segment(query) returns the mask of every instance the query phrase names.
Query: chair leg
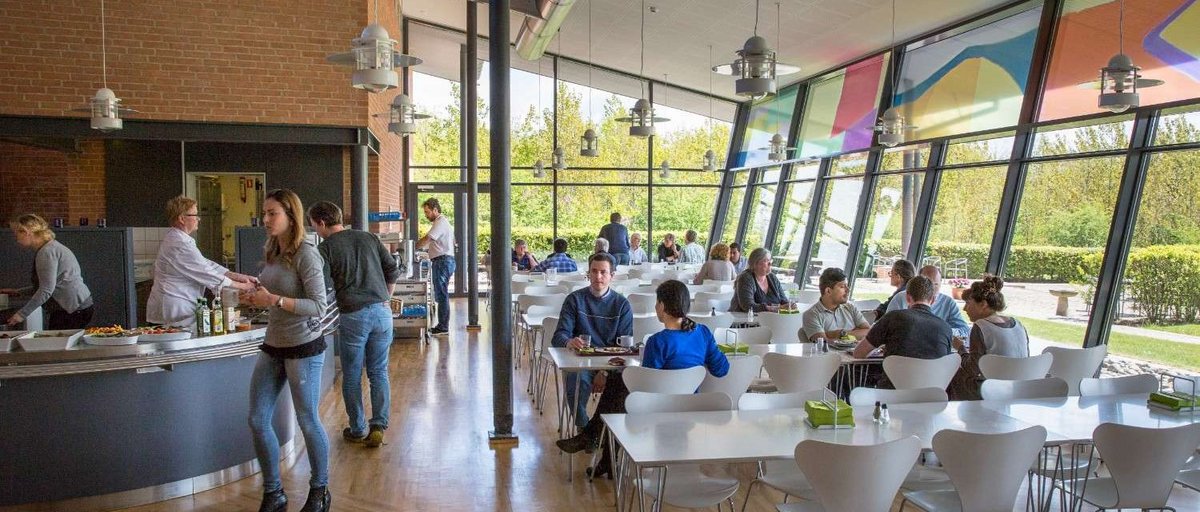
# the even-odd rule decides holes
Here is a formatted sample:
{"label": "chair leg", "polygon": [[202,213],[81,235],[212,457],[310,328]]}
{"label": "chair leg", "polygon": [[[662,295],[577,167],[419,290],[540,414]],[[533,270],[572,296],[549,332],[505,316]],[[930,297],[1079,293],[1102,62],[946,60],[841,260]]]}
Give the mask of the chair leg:
{"label": "chair leg", "polygon": [[760,481],[756,479],[750,483],[747,487],[747,492],[746,496],[741,512],[745,512],[748,506],[752,494],[752,490],[755,485],[760,483]]}

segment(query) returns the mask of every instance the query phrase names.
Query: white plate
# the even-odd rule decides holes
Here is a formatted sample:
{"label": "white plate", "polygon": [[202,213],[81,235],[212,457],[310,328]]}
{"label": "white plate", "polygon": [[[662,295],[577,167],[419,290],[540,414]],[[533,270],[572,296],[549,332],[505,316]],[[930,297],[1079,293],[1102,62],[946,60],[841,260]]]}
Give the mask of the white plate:
{"label": "white plate", "polygon": [[0,331],[0,335],[6,336],[0,339],[0,352],[9,352],[13,349],[15,339],[27,333],[29,331]]}
{"label": "white plate", "polygon": [[120,337],[105,337],[86,335],[83,338],[84,342],[91,345],[110,346],[129,345],[136,344],[139,338],[137,335]]}
{"label": "white plate", "polygon": [[177,341],[189,339],[192,337],[192,333],[187,331],[183,331],[185,332],[157,334],[141,334],[138,338],[139,341],[144,342],[154,342]]}
{"label": "white plate", "polygon": [[[27,333],[17,340],[23,350],[28,351],[50,351],[65,350],[74,346],[83,334],[83,329],[66,330],[42,331],[32,331]],[[47,332],[56,334],[59,336],[49,337],[37,337],[37,334]]]}

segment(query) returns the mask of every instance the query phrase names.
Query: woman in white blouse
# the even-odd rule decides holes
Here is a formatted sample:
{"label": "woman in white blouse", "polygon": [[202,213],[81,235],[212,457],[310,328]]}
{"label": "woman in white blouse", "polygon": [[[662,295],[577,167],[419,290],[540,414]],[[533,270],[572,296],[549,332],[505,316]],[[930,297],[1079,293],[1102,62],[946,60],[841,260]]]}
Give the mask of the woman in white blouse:
{"label": "woman in white blouse", "polygon": [[154,282],[147,304],[147,321],[154,324],[177,326],[188,326],[194,323],[194,311],[197,299],[203,296],[205,287],[218,294],[222,287],[234,287],[240,290],[254,290],[256,281],[254,277],[236,273],[203,257],[191,235],[198,229],[199,219],[196,200],[181,195],[169,200],[165,207],[170,228],[163,239],[154,265]]}

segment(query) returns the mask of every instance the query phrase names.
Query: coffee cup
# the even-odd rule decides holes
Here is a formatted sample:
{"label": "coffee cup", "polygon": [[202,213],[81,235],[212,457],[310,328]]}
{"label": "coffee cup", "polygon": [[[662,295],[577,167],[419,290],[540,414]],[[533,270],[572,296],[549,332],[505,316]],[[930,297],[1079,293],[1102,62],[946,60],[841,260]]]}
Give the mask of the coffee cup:
{"label": "coffee cup", "polygon": [[629,335],[625,335],[617,337],[618,345],[622,347],[629,348],[633,347],[634,343],[633,336]]}

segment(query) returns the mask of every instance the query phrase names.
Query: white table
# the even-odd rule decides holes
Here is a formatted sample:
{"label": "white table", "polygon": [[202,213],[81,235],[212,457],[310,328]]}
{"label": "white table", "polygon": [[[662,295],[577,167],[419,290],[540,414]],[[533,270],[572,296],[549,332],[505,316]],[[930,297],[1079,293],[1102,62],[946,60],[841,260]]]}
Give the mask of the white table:
{"label": "white table", "polygon": [[[626,355],[618,356],[625,360],[625,364],[621,366],[612,365],[608,361],[614,356],[581,356],[571,349],[563,347],[547,347],[546,350],[552,362],[560,373],[563,390],[558,405],[558,428],[561,438],[565,439],[573,436],[576,430],[574,421],[577,408],[576,403],[569,403],[565,398],[566,374],[572,372],[612,370],[632,366],[641,366],[641,355]],[[583,399],[586,403],[587,398],[580,396],[580,383],[577,377],[574,386],[574,394],[576,402]],[[572,479],[573,458],[568,458],[568,481]]]}
{"label": "white table", "polygon": [[[882,357],[855,358],[852,354],[853,349],[845,350],[840,350],[829,348],[830,352],[839,354],[843,371],[836,375],[838,381],[835,386],[838,389],[850,389],[867,385],[868,368],[873,365],[878,365],[882,363]],[[749,345],[749,354],[764,356],[768,353],[778,353],[793,356],[808,357],[823,354],[816,349],[816,343],[799,342],[797,343],[765,344]]]}

